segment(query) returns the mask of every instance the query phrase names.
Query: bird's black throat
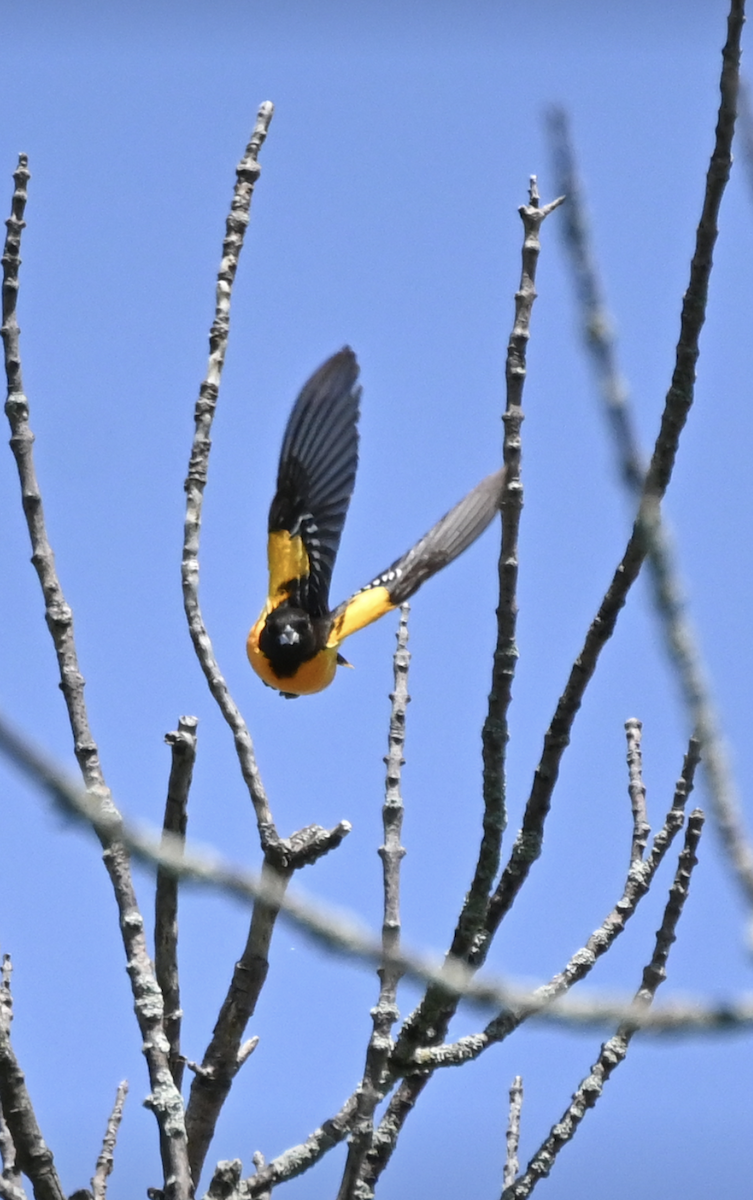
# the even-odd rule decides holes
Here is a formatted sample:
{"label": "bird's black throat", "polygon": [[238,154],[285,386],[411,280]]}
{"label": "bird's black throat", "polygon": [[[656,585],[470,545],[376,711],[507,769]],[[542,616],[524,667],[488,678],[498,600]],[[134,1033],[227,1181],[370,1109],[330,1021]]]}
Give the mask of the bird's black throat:
{"label": "bird's black throat", "polygon": [[321,639],[310,615],[300,608],[284,603],[273,610],[267,617],[259,639],[259,648],[269,661],[276,675],[282,679],[293,678],[302,664],[314,658],[321,648]]}

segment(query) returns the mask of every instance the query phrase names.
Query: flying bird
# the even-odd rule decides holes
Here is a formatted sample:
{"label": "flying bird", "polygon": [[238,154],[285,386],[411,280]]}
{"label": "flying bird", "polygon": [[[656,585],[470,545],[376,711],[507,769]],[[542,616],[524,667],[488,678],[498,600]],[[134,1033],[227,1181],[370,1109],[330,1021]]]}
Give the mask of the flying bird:
{"label": "flying bird", "polygon": [[504,482],[504,468],[485,478],[408,551],[372,581],[334,609],[329,606],[330,581],[349,503],[354,487],[358,460],[359,368],[354,352],[347,346],[327,360],[305,384],[291,412],[281,448],[276,489],[268,519],[268,558],[269,580],[267,602],[247,638],[247,655],[260,679],[289,698],[319,692],[332,682],[338,664],[349,665],[338,651],[343,640],[409,599],[427,579],[453,560],[483,532],[498,511]]}

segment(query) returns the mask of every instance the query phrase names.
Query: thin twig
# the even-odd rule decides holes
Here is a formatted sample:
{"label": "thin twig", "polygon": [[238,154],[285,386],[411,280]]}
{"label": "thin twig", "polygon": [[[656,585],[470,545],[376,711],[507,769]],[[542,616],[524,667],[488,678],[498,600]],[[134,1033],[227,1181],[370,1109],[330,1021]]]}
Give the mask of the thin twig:
{"label": "thin twig", "polygon": [[[622,895],[602,924],[572,956],[564,968],[547,983],[536,989],[534,994],[539,1002],[552,1002],[562,997],[576,984],[585,978],[622,932],[650,887],[659,867],[683,823],[686,804],[693,789],[695,772],[699,761],[699,744],[691,738],[681,774],[676,784],[673,800],[662,827],[655,836],[650,853],[645,860],[631,860]],[[451,1044],[417,1051],[414,1057],[415,1064],[422,1068],[456,1066],[476,1058],[492,1045],[505,1039],[531,1015],[531,1009],[510,1007],[494,1018],[481,1033],[466,1036]]]}
{"label": "thin twig", "polygon": [[[178,879],[174,873],[158,868],[156,881],[155,904],[155,974],[163,996],[165,1033],[169,1044],[169,1057],[174,1083],[179,1090],[182,1086],[184,1063],[180,1050],[181,1019],[179,975],[177,952],[178,936]],[[192,716],[179,717],[178,729],[166,735],[165,740],[171,747],[172,758],[163,825],[163,835],[171,840],[171,846],[176,852],[185,841],[188,797],[196,754],[196,731],[198,719]]]}
{"label": "thin twig", "polygon": [[[203,1200],[235,1200],[240,1194],[242,1186],[241,1182],[242,1164],[240,1159],[223,1160],[218,1163],[206,1194]],[[268,1200],[269,1193],[264,1193],[261,1200]]]}
{"label": "thin twig", "polygon": [[[299,891],[283,893],[274,877],[266,879],[222,859],[216,853],[180,847],[175,855],[156,831],[151,834],[119,820],[119,837],[132,853],[149,868],[160,864],[182,878],[247,902],[258,899],[281,908],[288,920],[327,950],[374,965],[385,962],[382,938],[370,932],[351,914],[329,908]],[[581,1002],[570,998],[548,1011],[551,1001],[518,984],[489,976],[479,978],[463,964],[401,946],[399,952],[386,958],[407,977],[419,983],[435,985],[449,995],[494,1008],[522,1008],[529,1016],[577,1026],[621,1019],[628,1002],[617,997],[596,996]],[[33,750],[0,719],[0,750],[25,769],[32,780],[55,798],[67,814],[75,812],[112,835],[112,818],[103,818],[87,794],[73,787],[59,770]],[[745,996],[725,1004],[688,999],[647,1015],[646,1026],[658,1031],[726,1030],[745,1026],[753,1021],[753,1000]],[[641,868],[651,871],[655,848]]]}
{"label": "thin twig", "polygon": [[10,1035],[13,1017],[13,1005],[11,985],[13,967],[10,954],[4,954],[2,960],[2,966],[0,970],[0,1030],[8,1036]]}
{"label": "thin twig", "polygon": [[274,107],[267,101],[260,108],[254,130],[236,173],[237,180],[227,221],[216,291],[215,314],[209,337],[209,364],[195,408],[195,430],[185,487],[187,493],[182,566],[184,607],[193,644],[212,695],[232,732],[241,772],[253,803],[264,857],[263,885],[276,894],[274,904],[260,899],[253,913],[245,950],[237,964],[210,1043],[192,1085],[186,1115],[193,1179],[198,1179],[224,1101],[240,1065],[241,1043],[246,1024],[254,1010],[268,970],[268,949],[284,891],[294,870],[315,860],[339,844],[351,826],[344,822],[331,832],[312,825],[285,839],[279,837],[257,765],[251,735],[221,673],[203,618],[199,601],[199,548],[204,489],[207,479],[212,427],[228,340],[231,295],[249,216],[255,184],[261,172],[257,156],[266,138]]}
{"label": "thin twig", "polygon": [[506,1137],[506,1160],[503,1175],[503,1183],[505,1188],[509,1187],[514,1181],[519,1169],[518,1152],[520,1136],[520,1124],[523,1099],[523,1082],[521,1076],[515,1076],[509,1091],[509,1106],[508,1123]]}
{"label": "thin twig", "polygon": [[383,865],[384,900],[382,938],[385,960],[378,970],[381,983],[378,1001],[371,1013],[373,1024],[362,1081],[357,1090],[357,1105],[346,1164],[337,1200],[355,1200],[359,1196],[361,1167],[372,1141],[374,1111],[383,1098],[390,1083],[388,1063],[392,1047],[391,1029],[398,1019],[397,990],[401,973],[388,959],[399,950],[401,925],[400,916],[400,865],[406,851],[400,842],[404,809],[401,788],[406,712],[410,698],[407,691],[410,654],[407,648],[409,606],[406,602],[401,608],[396,650],[394,656],[394,690],[390,698],[392,703],[389,731],[389,751],[385,759],[387,770],[383,816],[384,844],[379,851]]}
{"label": "thin twig", "polygon": [[[663,827],[655,836],[650,854],[644,862],[632,866],[624,896],[600,928],[592,935],[586,946],[574,955],[562,973],[535,992],[540,1004],[546,995],[550,1000],[584,977],[599,957],[608,949],[650,884],[676,833],[682,825],[684,806],[693,786],[693,777],[698,761],[698,745],[691,741],[680,778],[677,783],[672,805]],[[268,1189],[309,1169],[329,1150],[346,1136],[355,1115],[358,1096],[356,1091],[337,1115],[301,1145],[293,1147],[267,1165],[255,1176],[242,1182],[236,1194],[238,1198],[260,1198],[268,1194]],[[509,1033],[532,1013],[530,992],[527,1001],[515,1008],[515,1018],[511,1020],[509,1014],[499,1018],[482,1035],[463,1039],[451,1046],[417,1052],[415,1066],[420,1070],[458,1064],[476,1056],[495,1040],[500,1040],[503,1020]],[[627,1010],[623,1009],[616,1020],[629,1019],[633,1027],[649,1030],[656,1028],[681,1030],[683,1026],[673,1020],[681,1015],[691,1016],[691,1006],[670,1005],[661,1010],[636,1009],[634,999]],[[402,1111],[397,1104],[408,1103],[411,1093],[403,1091],[406,1080],[396,1093],[395,1102],[388,1106],[399,1132]],[[596,997],[575,1001],[575,1006],[585,1013]],[[742,1009],[732,1018],[732,1010],[727,1010],[726,1020],[731,1018],[735,1028]],[[389,1136],[380,1125],[376,1138]],[[566,1011],[573,1011],[571,997]],[[748,1004],[748,1012],[753,1014],[753,1004]],[[697,1009],[692,1019],[701,1017]],[[439,1056],[447,1051],[444,1061]]]}
{"label": "thin twig", "polygon": [[101,836],[103,860],[111,880],[119,911],[121,932],[143,1048],[149,1071],[151,1093],[148,1102],[158,1121],[163,1148],[166,1200],[189,1200],[192,1190],[188,1169],[182,1100],[173,1082],[166,1051],[162,1015],[162,1000],[152,967],[132,879],[128,853],[118,834],[120,818],[105,781],[84,700],[84,679],[80,672],[74,638],[72,613],[61,588],[45,526],[41,495],[35,473],[32,449],[34,437],[29,426],[29,408],[23,387],[16,308],[21,236],[29,175],[26,156],[21,154],[14,178],[16,183],[3,258],[3,336],[8,393],[5,409],[11,428],[11,446],[19,473],[23,506],[32,545],[32,562],[38,574],[45,601],[45,616],[58,659],[60,681],[74,741],[74,749],[87,790],[111,825],[108,834]]}
{"label": "thin twig", "polygon": [[523,501],[523,486],[520,471],[523,390],[527,372],[526,355],[533,305],[536,298],[535,280],[540,248],[540,227],[547,215],[562,203],[563,196],[540,208],[536,177],[531,176],[528,204],[519,208],[524,227],[520,284],[515,296],[515,315],[506,355],[506,409],[503,415],[504,429],[503,457],[506,470],[506,479],[501,508],[501,547],[498,567],[499,599],[497,610],[497,636],[487,714],[482,731],[483,793],[484,804],[483,833],[476,870],[460,916],[451,951],[457,958],[465,955],[484,918],[489,895],[498,871],[502,837],[506,826],[506,799],[505,760],[509,736],[508,717],[518,653],[516,641],[518,558],[518,534]]}
{"label": "thin twig", "polygon": [[[748,904],[753,904],[753,847],[743,819],[740,800],[712,695],[699,640],[688,612],[671,531],[657,508],[643,526],[648,540],[648,567],[654,603],[668,655],[677,674],[690,728],[697,730],[702,742],[703,769],[709,791],[712,815],[718,826],[729,863]],[[580,312],[582,330],[611,429],[620,473],[632,498],[639,499],[646,474],[632,414],[628,387],[619,371],[615,336],[596,268],[582,186],[578,174],[566,113],[559,108],[550,110],[547,121],[558,184],[569,195],[563,235],[569,254]],[[739,87],[739,133],[742,137],[744,163],[753,178],[753,124],[746,88]]]}
{"label": "thin twig", "polygon": [[[198,1179],[211,1143],[220,1113],[235,1078],[256,1045],[256,1039],[243,1040],[246,1027],[253,1014],[268,973],[269,949],[277,918],[282,909],[290,914],[300,902],[286,896],[287,884],[294,870],[315,861],[339,844],[351,827],[346,821],[328,832],[317,826],[306,827],[285,841],[286,852],[292,865],[283,870],[264,861],[260,877],[232,870],[235,881],[230,890],[253,897],[254,903],[245,947],[235,967],[209,1043],[192,1082],[186,1113],[186,1125],[189,1141],[189,1159],[194,1180]],[[302,911],[308,907],[304,900]]]}
{"label": "thin twig", "polygon": [[641,747],[642,723],[636,718],[629,718],[625,723],[627,743],[627,759],[629,775],[629,792],[633,817],[633,833],[630,856],[631,864],[641,861],[645,852],[648,837],[650,833],[650,827],[647,818],[646,791],[642,775],[642,762]]}
{"label": "thin twig", "polygon": [[[246,946],[234,969],[232,979],[199,1071],[194,1075],[186,1112],[186,1124],[189,1140],[189,1159],[194,1180],[198,1180],[215,1131],[217,1120],[235,1077],[248,1056],[242,1053],[242,1039],[249,1020],[253,1013],[267,975],[269,946],[281,904],[257,900],[254,904]],[[262,868],[261,885],[279,889],[281,898],[292,870],[285,875],[265,862]]]}
{"label": "thin twig", "polygon": [[[257,1174],[240,1182],[235,1191],[226,1189],[227,1164],[220,1163],[208,1190],[206,1200],[225,1200],[232,1196],[234,1200],[265,1200],[275,1186],[307,1171],[324,1157],[327,1152],[340,1143],[347,1137],[356,1107],[355,1092],[333,1118],[327,1120],[308,1137],[305,1142],[291,1148],[281,1155],[267,1163],[263,1161],[263,1157],[254,1155],[254,1162],[257,1167]],[[238,1163],[238,1178],[240,1175],[240,1163]]]}
{"label": "thin twig", "polygon": [[[64,1192],[54,1164],[53,1154],[44,1141],[26,1085],[24,1075],[18,1063],[10,1041],[10,1031],[13,1014],[12,996],[10,984],[12,967],[10,957],[4,954],[0,987],[0,1107],[4,1120],[3,1159],[8,1171],[7,1187],[12,1190],[19,1173],[25,1174],[31,1182],[36,1200],[64,1200]],[[7,1134],[11,1139],[14,1153],[6,1158]],[[6,1174],[5,1169],[2,1176],[5,1182]]]}
{"label": "thin twig", "polygon": [[0,1106],[0,1158],[2,1162],[2,1172],[0,1176],[0,1200],[28,1200],[22,1185],[20,1172],[16,1170],[16,1153],[12,1138]]}
{"label": "thin twig", "polygon": [[619,614],[646,557],[648,543],[646,530],[668,487],[680,439],[694,396],[695,372],[711,274],[719,208],[730,173],[744,0],[732,0],[720,82],[721,96],[714,147],[707,174],[703,202],[687,289],[683,298],[680,333],[671,384],[667,394],[659,432],[646,475],[639,511],[626,550],[586,637],[544,739],[544,749],[538,765],[520,831],[489,908],[485,932],[473,960],[482,964],[496,929],[513,904],[533,864],[541,853],[544,827],[564,751],[569,743],[572,726],[602,650],[614,631]]}
{"label": "thin twig", "polygon": [[[529,203],[518,208],[524,231],[520,285],[516,293],[514,321],[507,349],[504,457],[506,468],[506,484],[502,504],[502,545],[499,562],[499,602],[497,610],[497,636],[487,714],[482,733],[484,815],[482,839],[472,882],[463,904],[447,958],[465,964],[487,915],[489,895],[498,871],[502,838],[506,823],[505,762],[508,733],[508,715],[517,654],[515,637],[517,613],[518,533],[523,494],[520,470],[523,385],[526,377],[526,352],[535,293],[535,278],[540,249],[540,227],[547,216],[563,202],[563,196],[541,207],[535,175],[530,178]],[[405,1022],[398,1038],[398,1055],[409,1054],[417,1046],[442,1042],[457,1004],[442,987],[430,987],[422,1001]],[[405,1081],[395,1102],[400,1108],[389,1110],[382,1122],[379,1138],[379,1153],[370,1154],[372,1186],[387,1163],[404,1120],[428,1081],[429,1074]]]}
{"label": "thin twig", "polygon": [[128,1083],[125,1079],[118,1086],[115,1101],[107,1125],[100,1154],[98,1158],[94,1175],[91,1180],[93,1200],[105,1200],[107,1189],[107,1181],[114,1168],[114,1152],[126,1097],[128,1092]]}
{"label": "thin twig", "polygon": [[[2,1160],[2,1174],[0,1178],[0,1200],[26,1200],[21,1181],[20,1171],[16,1169],[16,1153],[12,1136],[4,1117],[0,1103],[0,1156]],[[12,965],[10,955],[4,954],[0,976],[0,1033],[9,1038],[13,1016],[13,1005],[11,987]]]}
{"label": "thin twig", "polygon": [[199,547],[204,489],[206,484],[211,440],[211,428],[216,407],[228,340],[231,295],[249,217],[254,188],[261,171],[257,160],[259,151],[265,140],[274,109],[269,101],[260,106],[256,123],[244,155],[237,168],[237,178],[227,222],[221,262],[217,278],[215,315],[209,337],[210,352],[207,374],[201,386],[195,409],[195,430],[185,487],[187,494],[182,565],[184,607],[194,648],[212,694],[232,732],[243,777],[253,804],[263,848],[268,851],[279,840],[257,765],[251,736],[219,668],[204,622],[199,601]]}
{"label": "thin twig", "polygon": [[[595,1105],[613,1071],[626,1057],[630,1042],[638,1027],[629,1020],[620,1025],[615,1035],[604,1044],[596,1062],[573,1096],[570,1106],[531,1160],[525,1172],[503,1191],[501,1200],[525,1200],[541,1178],[548,1176],[562,1147],[571,1140],[587,1111]],[[647,1009],[652,1003],[657,989],[666,977],[666,964],[689,888],[692,871],[697,862],[696,852],[704,821],[703,813],[696,808],[689,816],[684,847],[680,855],[676,874],[656,939],[651,962],[644,968],[642,983],[635,996],[636,1010]]]}
{"label": "thin twig", "polygon": [[[211,1143],[219,1116],[234,1079],[249,1056],[253,1039],[243,1044],[245,1029],[254,1011],[268,972],[270,943],[280,910],[292,913],[300,901],[286,898],[286,889],[294,870],[313,863],[340,844],[352,826],[344,821],[330,831],[315,824],[275,843],[275,859],[281,851],[289,866],[270,865],[271,850],[267,849],[260,877],[233,868],[225,877],[227,883],[234,877],[230,890],[253,897],[254,903],[245,947],[235,967],[209,1043],[192,1082],[185,1120],[189,1143],[189,1158],[193,1179],[198,1179]],[[171,863],[171,868],[190,865],[186,854],[184,864]],[[204,877],[217,874],[215,864]],[[205,859],[200,875],[209,865]],[[200,865],[194,857],[193,866]]]}

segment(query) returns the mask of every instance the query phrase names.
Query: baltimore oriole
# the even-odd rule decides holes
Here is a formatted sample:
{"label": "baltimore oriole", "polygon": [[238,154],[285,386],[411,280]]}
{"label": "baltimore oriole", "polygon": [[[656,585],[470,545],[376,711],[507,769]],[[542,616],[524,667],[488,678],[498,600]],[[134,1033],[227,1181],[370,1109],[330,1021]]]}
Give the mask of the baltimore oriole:
{"label": "baltimore oriole", "polygon": [[348,346],[327,360],[303,387],[289,418],[280,455],[276,492],[268,514],[268,599],[246,642],[249,662],[263,681],[287,697],[319,692],[332,682],[338,663],[347,663],[337,651],[343,640],[409,599],[424,581],[453,560],[481,534],[498,511],[504,480],[504,468],[484,479],[407,552],[368,585],[331,611],[329,607],[329,586],[340,539],[355,480],[358,459],[359,369],[354,353]]}

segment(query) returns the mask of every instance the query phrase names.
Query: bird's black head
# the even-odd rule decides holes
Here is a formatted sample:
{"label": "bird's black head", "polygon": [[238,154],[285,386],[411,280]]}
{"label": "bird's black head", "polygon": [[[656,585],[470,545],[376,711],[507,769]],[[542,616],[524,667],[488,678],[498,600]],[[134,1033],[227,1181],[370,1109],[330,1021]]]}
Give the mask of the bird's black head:
{"label": "bird's black head", "polygon": [[303,610],[283,603],[268,615],[259,640],[259,648],[271,664],[277,676],[283,679],[293,677],[302,663],[306,662],[313,658],[319,649],[314,628],[310,616]]}

